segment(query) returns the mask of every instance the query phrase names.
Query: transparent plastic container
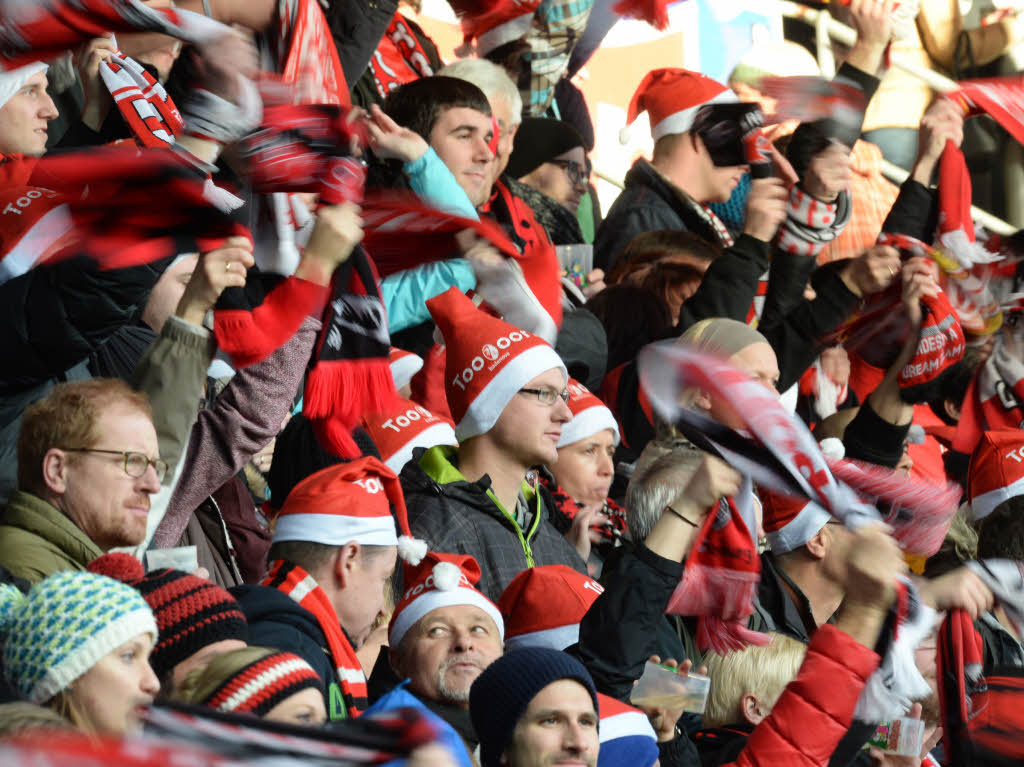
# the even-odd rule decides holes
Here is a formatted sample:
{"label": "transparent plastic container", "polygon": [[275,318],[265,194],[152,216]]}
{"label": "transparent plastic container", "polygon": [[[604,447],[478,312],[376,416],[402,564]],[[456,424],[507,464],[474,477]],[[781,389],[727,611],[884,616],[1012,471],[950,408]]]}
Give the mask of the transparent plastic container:
{"label": "transparent plastic container", "polygon": [[631,703],[636,706],[678,709],[700,714],[704,712],[709,691],[710,680],[708,676],[692,673],[685,675],[668,666],[647,661],[643,674],[631,692]]}
{"label": "transparent plastic container", "polygon": [[924,723],[921,719],[899,718],[879,725],[874,735],[869,739],[868,744],[889,753],[906,756],[918,757],[923,746],[924,736]]}

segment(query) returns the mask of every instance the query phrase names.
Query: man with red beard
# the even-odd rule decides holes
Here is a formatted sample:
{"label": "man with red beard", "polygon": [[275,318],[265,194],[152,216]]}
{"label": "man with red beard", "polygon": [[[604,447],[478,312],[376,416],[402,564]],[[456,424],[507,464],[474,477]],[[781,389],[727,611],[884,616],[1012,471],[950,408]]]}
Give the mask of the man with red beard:
{"label": "man with red beard", "polygon": [[95,378],[61,385],[25,411],[18,446],[18,488],[3,511],[0,529],[0,563],[17,576],[34,583],[60,570],[85,570],[88,563],[113,547],[140,545],[145,535],[151,496],[159,490],[168,465],[159,458],[157,437],[148,398],[117,379]]}

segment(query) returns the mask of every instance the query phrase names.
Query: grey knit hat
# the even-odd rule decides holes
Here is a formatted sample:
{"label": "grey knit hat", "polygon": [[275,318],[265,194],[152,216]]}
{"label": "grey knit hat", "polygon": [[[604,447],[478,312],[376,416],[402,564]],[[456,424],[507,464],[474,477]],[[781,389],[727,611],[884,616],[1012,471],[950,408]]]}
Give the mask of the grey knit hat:
{"label": "grey knit hat", "polygon": [[596,689],[589,673],[582,663],[564,652],[542,647],[532,647],[511,651],[496,660],[476,678],[470,690],[470,717],[479,740],[482,767],[498,767],[501,756],[510,743],[517,723],[535,696],[549,684],[564,679],[575,680],[585,687],[593,701],[595,712],[599,713]]}

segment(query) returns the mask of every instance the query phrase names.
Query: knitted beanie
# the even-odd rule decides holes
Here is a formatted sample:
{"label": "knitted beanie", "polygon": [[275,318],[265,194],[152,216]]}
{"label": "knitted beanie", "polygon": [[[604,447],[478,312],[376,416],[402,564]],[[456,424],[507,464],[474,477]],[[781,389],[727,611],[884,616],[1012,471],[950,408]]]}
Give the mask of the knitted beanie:
{"label": "knitted beanie", "polygon": [[578,131],[572,126],[564,121],[550,118],[526,117],[522,122],[516,132],[513,149],[510,155],[506,171],[512,178],[520,179],[541,165],[577,147],[583,147],[584,142]]}
{"label": "knitted beanie", "polygon": [[227,678],[204,698],[196,702],[222,712],[248,713],[263,717],[278,704],[295,694],[308,688],[320,689],[322,684],[318,675],[308,662],[293,653],[272,651],[265,656],[245,665]]}
{"label": "knitted beanie", "polygon": [[177,665],[205,647],[224,640],[235,639],[247,642],[248,636],[247,620],[238,603],[229,592],[212,582],[178,570],[160,569],[145,573],[137,559],[127,554],[113,553],[99,557],[87,566],[90,571],[118,579],[137,589],[153,611],[159,631],[159,639],[150,658],[150,664],[161,679]]}
{"label": "knitted beanie", "polygon": [[26,596],[9,584],[0,585],[0,635],[4,642],[3,658],[5,675],[27,701],[39,704],[45,703],[86,673],[109,653],[140,634],[147,633],[157,640],[157,626],[152,611],[136,590],[109,577],[87,572],[59,572],[35,584]]}
{"label": "knitted beanie", "polygon": [[475,731],[479,739],[482,767],[498,767],[502,754],[511,743],[515,727],[534,697],[551,683],[564,679],[576,680],[586,689],[593,701],[595,712],[600,713],[595,686],[589,673],[579,661],[566,653],[548,648],[532,647],[511,651],[497,659],[477,677],[470,690],[470,714]]}

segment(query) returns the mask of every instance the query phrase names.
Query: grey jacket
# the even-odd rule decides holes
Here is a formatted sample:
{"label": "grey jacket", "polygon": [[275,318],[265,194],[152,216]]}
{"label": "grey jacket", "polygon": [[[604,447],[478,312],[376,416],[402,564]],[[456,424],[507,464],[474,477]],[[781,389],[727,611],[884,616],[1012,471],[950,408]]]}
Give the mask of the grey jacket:
{"label": "grey jacket", "polygon": [[482,574],[477,588],[493,601],[497,601],[505,588],[513,578],[528,567],[562,563],[586,575],[586,565],[575,549],[555,528],[550,520],[549,510],[554,505],[546,489],[538,487],[537,494],[529,503],[532,514],[526,530],[521,530],[512,517],[501,510],[488,493],[490,479],[486,476],[475,482],[465,481],[447,458],[455,448],[436,447],[428,450],[417,449],[400,474],[411,531],[415,537],[425,539],[431,550],[450,553],[470,554],[477,560]]}

